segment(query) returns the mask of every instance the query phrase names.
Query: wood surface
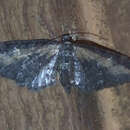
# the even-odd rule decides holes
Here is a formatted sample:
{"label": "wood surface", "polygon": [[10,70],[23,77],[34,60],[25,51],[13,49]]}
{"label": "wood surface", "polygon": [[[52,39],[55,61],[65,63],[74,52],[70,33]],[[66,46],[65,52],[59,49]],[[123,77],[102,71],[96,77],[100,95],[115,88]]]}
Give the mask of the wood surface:
{"label": "wood surface", "polygon": [[[70,95],[66,94],[62,86],[59,85],[45,89],[39,92],[35,92],[29,91],[25,88],[20,88],[11,80],[0,78],[0,130],[130,130],[130,84],[126,84],[117,88],[118,89],[113,88],[105,89],[98,92],[87,94],[76,91],[78,90],[73,89]],[[119,51],[129,56],[130,56],[130,7],[129,9],[130,1],[128,0],[97,0],[99,1],[93,0],[0,0],[0,41],[22,39],[52,38],[68,32],[78,32],[82,31],[86,32],[90,32],[106,38],[106,40],[90,35],[86,35],[85,38],[88,38],[102,45]]]}

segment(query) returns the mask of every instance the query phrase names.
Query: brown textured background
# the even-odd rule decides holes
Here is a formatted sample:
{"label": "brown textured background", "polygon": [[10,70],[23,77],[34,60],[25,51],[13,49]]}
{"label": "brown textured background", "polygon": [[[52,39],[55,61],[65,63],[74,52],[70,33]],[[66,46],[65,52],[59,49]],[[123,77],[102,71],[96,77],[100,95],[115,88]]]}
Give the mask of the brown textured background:
{"label": "brown textured background", "polygon": [[[43,90],[37,93],[28,91],[26,88],[21,88],[17,87],[15,83],[7,79],[0,78],[0,130],[130,130],[130,84],[125,84],[123,88],[121,85],[118,89],[111,88],[100,91],[95,93],[87,94],[80,93],[73,89],[72,93],[69,96],[65,93],[63,88],[59,85],[49,88]],[[8,40],[25,39],[52,38],[61,34],[70,32],[78,31],[76,32],[82,31],[91,32],[99,35],[106,38],[108,39],[105,41],[99,38],[92,36],[86,36],[102,45],[119,51],[130,56],[130,7],[129,9],[130,1],[128,0],[97,0],[28,0],[0,0],[0,41]]]}

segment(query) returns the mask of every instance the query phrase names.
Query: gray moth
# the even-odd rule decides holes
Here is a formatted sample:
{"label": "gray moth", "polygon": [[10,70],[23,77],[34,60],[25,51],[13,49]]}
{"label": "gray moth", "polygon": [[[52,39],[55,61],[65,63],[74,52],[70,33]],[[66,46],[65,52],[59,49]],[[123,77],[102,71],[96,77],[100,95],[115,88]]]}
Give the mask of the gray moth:
{"label": "gray moth", "polygon": [[71,87],[75,87],[87,92],[98,90],[109,87],[115,87],[122,84],[130,82],[130,58],[127,56],[120,53],[98,45],[92,41],[88,40],[73,40],[73,36],[69,34],[61,35],[61,41],[55,40],[46,39],[24,40],[20,40],[0,42],[0,76],[13,80],[20,86],[25,86],[30,89],[37,90],[51,86],[55,85],[58,80],[67,91],[71,91]]}

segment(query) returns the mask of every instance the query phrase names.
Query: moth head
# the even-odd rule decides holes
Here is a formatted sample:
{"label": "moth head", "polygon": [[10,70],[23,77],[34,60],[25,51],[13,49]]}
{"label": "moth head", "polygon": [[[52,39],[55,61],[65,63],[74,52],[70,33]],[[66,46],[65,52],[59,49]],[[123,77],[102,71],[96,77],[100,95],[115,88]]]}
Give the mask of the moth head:
{"label": "moth head", "polygon": [[63,36],[62,34],[61,41],[64,42],[72,42],[77,40],[77,34],[64,34]]}

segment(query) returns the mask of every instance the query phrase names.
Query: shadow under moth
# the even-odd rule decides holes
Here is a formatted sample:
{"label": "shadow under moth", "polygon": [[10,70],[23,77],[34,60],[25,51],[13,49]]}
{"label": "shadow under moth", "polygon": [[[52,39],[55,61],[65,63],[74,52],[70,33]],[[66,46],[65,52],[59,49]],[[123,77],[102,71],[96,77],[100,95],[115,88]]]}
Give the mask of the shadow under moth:
{"label": "shadow under moth", "polygon": [[130,82],[130,58],[122,54],[107,48],[100,46],[93,42],[88,40],[74,40],[72,35],[68,34],[61,36],[61,41],[55,40],[44,39],[28,40],[20,40],[0,42],[0,76],[14,80],[15,80],[18,86],[25,86],[30,89],[37,90],[48,87],[48,86],[52,86],[56,84],[58,79],[66,91],[70,91],[71,87],[75,87],[87,92],[102,89],[108,87],[121,85],[121,84]]}

